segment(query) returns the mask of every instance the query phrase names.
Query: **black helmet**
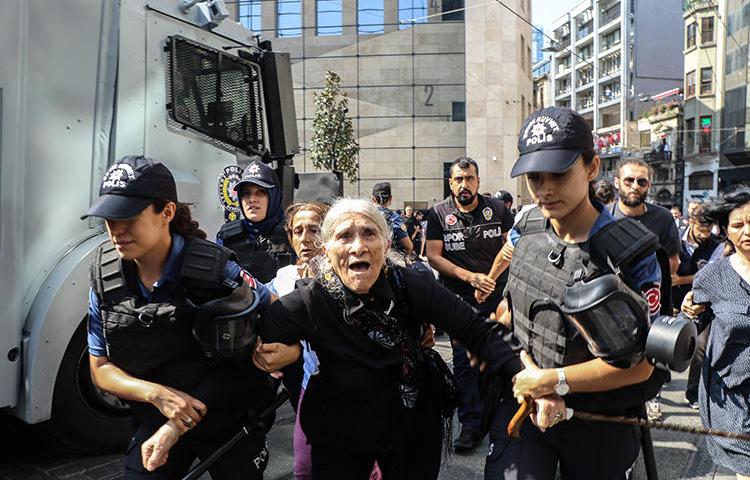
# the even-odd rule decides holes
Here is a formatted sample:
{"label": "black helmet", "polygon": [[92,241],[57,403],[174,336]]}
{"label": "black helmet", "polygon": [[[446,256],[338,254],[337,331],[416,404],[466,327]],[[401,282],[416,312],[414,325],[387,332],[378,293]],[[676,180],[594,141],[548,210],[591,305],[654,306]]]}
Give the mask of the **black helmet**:
{"label": "black helmet", "polygon": [[211,358],[222,359],[236,359],[248,356],[252,353],[257,337],[256,328],[258,313],[252,308],[254,301],[254,293],[250,286],[243,282],[240,286],[232,291],[228,296],[209,301],[199,306],[192,305],[197,309],[193,324],[193,335],[207,356]]}

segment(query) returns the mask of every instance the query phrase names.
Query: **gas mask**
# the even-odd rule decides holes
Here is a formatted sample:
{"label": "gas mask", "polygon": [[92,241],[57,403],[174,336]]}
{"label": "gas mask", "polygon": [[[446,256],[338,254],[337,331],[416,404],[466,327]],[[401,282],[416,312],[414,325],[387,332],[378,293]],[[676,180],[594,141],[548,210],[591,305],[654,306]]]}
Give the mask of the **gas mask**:
{"label": "gas mask", "polygon": [[643,359],[649,318],[647,302],[644,298],[631,290],[618,275],[611,273],[585,277],[582,271],[576,271],[573,282],[565,288],[561,309],[569,318],[571,322],[587,342],[590,352],[595,356],[618,367],[625,368],[635,365]]}

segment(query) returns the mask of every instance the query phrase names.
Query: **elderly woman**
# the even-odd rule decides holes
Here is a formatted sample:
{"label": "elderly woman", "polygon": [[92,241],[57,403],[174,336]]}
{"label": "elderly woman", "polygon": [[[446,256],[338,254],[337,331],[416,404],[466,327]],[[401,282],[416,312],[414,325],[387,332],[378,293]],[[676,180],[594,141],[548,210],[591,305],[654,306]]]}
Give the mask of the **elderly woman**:
{"label": "elderly woman", "polygon": [[[719,225],[734,248],[735,253],[707,265],[694,276],[692,302],[708,308],[699,316],[699,329],[705,328],[710,322],[710,331],[705,353],[699,393],[699,402],[702,421],[706,427],[750,434],[750,313],[750,215],[750,189],[742,188],[729,194],[706,210],[705,215]],[[714,462],[734,471],[739,479],[750,479],[750,443],[718,437],[708,437],[707,445]],[[683,307],[683,312],[696,312],[691,307],[689,294]]]}
{"label": "elderly woman", "polygon": [[[304,339],[309,342],[320,360],[318,372],[310,378],[301,407],[301,423],[312,449],[312,479],[367,479],[376,460],[386,479],[435,479],[439,472],[443,434],[441,416],[444,412],[437,371],[429,367],[432,356],[419,345],[422,325],[431,323],[447,331],[488,364],[488,373],[511,376],[523,369],[519,358],[501,338],[502,326],[485,322],[470,306],[426,276],[397,265],[388,259],[391,235],[387,224],[374,205],[365,200],[341,199],[335,203],[324,220],[321,232],[322,252],[314,278],[297,281],[297,289],[272,304],[261,319],[260,330],[265,341],[292,344]],[[549,417],[556,411],[564,410],[564,402],[550,402]]]}
{"label": "elderly woman", "polygon": [[[279,269],[275,277],[269,285],[272,292],[280,297],[287,295],[293,291],[298,280],[311,277],[311,270],[310,261],[318,255],[321,249],[320,232],[322,224],[329,207],[323,203],[312,202],[294,204],[288,207],[285,213],[287,220],[286,228],[289,240],[298,259],[296,264],[286,266]],[[309,479],[311,474],[310,446],[300,424],[300,412],[298,403],[293,439],[294,451],[294,463],[293,468],[295,479],[302,480]],[[304,396],[304,392],[310,377],[318,370],[318,358],[307,342],[303,341],[304,373],[301,386],[300,403]],[[261,345],[257,347],[256,361],[261,367],[265,367],[263,354],[267,352],[283,352],[277,345]]]}

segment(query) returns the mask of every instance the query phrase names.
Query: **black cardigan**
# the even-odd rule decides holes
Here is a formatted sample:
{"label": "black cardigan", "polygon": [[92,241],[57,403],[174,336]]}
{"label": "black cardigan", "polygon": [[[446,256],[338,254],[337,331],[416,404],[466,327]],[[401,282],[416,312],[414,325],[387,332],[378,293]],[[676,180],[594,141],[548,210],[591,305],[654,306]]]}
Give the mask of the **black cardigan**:
{"label": "black cardigan", "polygon": [[[398,387],[402,362],[401,354],[384,348],[371,341],[360,329],[344,322],[342,309],[317,281],[298,280],[295,291],[281,298],[265,310],[260,322],[260,333],[264,342],[280,342],[292,345],[303,338],[310,343],[320,362],[319,372],[310,379],[302,404],[301,423],[310,444],[321,444],[363,453],[387,452],[401,445],[410,427],[412,412],[402,407]],[[403,319],[410,336],[415,340],[419,324],[430,323],[444,330],[488,363],[488,373],[511,377],[523,368],[519,358],[502,337],[509,338],[507,331],[495,322],[487,322],[467,303],[432,279],[412,270],[402,269],[402,291],[408,304],[409,318]],[[363,301],[380,303],[394,297],[392,287],[382,274],[369,294],[361,297]]]}

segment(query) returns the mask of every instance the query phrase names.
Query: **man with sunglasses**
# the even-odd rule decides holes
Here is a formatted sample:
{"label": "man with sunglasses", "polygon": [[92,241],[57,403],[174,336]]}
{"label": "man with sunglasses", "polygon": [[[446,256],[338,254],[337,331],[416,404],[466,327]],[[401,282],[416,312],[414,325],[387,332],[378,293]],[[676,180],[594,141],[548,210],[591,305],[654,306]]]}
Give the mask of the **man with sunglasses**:
{"label": "man with sunglasses", "polygon": [[[651,181],[652,169],[647,163],[637,159],[624,159],[618,166],[614,180],[615,187],[619,193],[619,199],[611,208],[611,212],[616,219],[629,217],[638,221],[651,231],[658,236],[661,247],[668,258],[668,267],[666,258],[660,258],[663,279],[669,279],[671,275],[676,273],[680,263],[681,242],[678,230],[671,212],[663,207],[646,202]],[[663,304],[671,310],[671,288],[669,288],[669,280],[663,280],[662,285],[654,285],[646,294],[652,314],[657,313]],[[659,396],[646,403],[649,420],[658,420],[662,416],[660,408]]]}

